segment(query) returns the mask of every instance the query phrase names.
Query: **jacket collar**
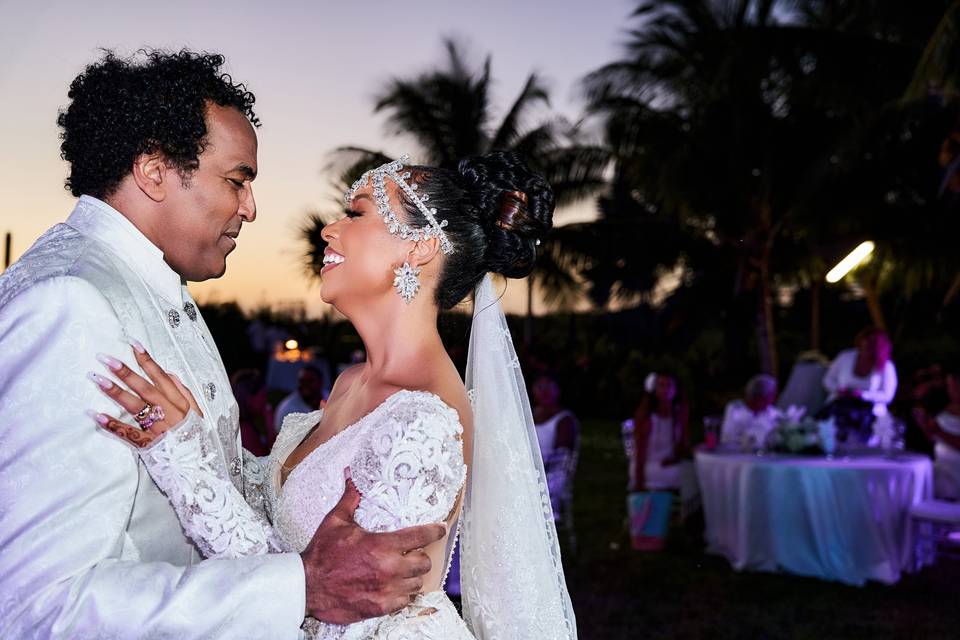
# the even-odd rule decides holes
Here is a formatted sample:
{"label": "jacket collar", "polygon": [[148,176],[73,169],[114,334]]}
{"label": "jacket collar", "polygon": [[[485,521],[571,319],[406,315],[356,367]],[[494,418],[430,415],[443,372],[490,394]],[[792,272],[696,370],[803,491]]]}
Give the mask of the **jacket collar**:
{"label": "jacket collar", "polygon": [[148,285],[164,298],[178,307],[183,304],[182,292],[184,284],[181,277],[165,262],[162,251],[155,245],[131,222],[121,213],[106,203],[94,197],[83,195],[65,223],[83,234],[104,243],[136,272]]}

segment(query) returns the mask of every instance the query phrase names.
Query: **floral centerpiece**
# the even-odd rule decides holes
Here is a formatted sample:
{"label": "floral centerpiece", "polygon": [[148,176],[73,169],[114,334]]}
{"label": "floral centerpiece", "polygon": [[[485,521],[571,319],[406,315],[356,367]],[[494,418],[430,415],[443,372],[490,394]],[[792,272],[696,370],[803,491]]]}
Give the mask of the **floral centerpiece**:
{"label": "floral centerpiece", "polygon": [[827,420],[817,420],[809,416],[798,418],[786,415],[767,436],[765,444],[766,449],[772,451],[797,454],[814,455],[832,454],[835,449],[836,441],[836,427],[832,418]]}

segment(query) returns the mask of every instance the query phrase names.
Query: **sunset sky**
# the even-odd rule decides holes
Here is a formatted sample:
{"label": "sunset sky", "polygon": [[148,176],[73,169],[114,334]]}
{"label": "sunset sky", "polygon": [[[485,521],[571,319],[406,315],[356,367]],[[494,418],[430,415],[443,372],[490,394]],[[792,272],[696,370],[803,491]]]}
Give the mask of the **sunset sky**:
{"label": "sunset sky", "polygon": [[[332,150],[344,144],[381,148],[394,155],[417,150],[409,141],[384,135],[383,118],[372,113],[373,97],[389,77],[409,77],[444,60],[441,38],[450,36],[462,43],[477,66],[489,52],[493,56],[494,100],[499,115],[508,107],[530,71],[542,73],[551,86],[553,111],[577,120],[582,106],[576,84],[583,75],[618,56],[633,2],[625,0],[555,1],[491,0],[481,3],[432,0],[419,2],[189,2],[178,0],[159,3],[38,1],[29,3],[0,0],[0,233],[12,232],[15,259],[48,227],[65,218],[75,201],[62,187],[67,165],[60,159],[56,113],[66,102],[70,80],[105,47],[127,54],[142,46],[220,51],[227,57],[229,71],[257,95],[256,110],[264,125],[258,130],[260,174],[254,185],[258,206],[258,221],[245,228],[223,279],[190,286],[200,301],[236,300],[246,307],[303,302],[311,315],[324,312],[316,289],[302,273],[297,229],[307,211],[331,206],[329,179],[323,172]],[[513,282],[504,301],[509,312],[524,309],[524,283]],[[558,224],[593,216],[592,201],[558,213]]]}

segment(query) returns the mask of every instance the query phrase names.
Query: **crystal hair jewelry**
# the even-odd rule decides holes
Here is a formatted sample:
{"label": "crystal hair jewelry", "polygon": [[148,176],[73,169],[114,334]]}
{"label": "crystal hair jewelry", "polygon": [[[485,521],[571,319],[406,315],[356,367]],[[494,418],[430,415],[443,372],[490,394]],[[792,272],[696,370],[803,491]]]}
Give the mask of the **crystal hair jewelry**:
{"label": "crystal hair jewelry", "polygon": [[[401,174],[404,165],[409,163],[410,159],[408,155],[404,155],[400,159],[387,163],[366,172],[357,180],[345,194],[345,202],[349,206],[357,190],[364,187],[368,182],[372,182],[374,199],[379,213],[387,226],[390,233],[408,239],[416,241],[433,237],[438,238],[443,254],[450,254],[454,252],[453,246],[443,229],[448,224],[447,220],[438,221],[436,217],[437,212],[435,208],[428,208],[424,203],[429,199],[428,195],[418,196],[416,192],[418,188],[417,183],[407,184],[413,175],[408,171]],[[402,222],[395,212],[391,210],[385,184],[385,178],[389,178],[397,185],[428,221],[428,225],[424,227],[413,227]]]}
{"label": "crystal hair jewelry", "polygon": [[418,292],[420,285],[418,277],[422,269],[416,267],[412,267],[406,260],[401,267],[394,270],[395,277],[393,284],[397,292],[406,303],[410,304],[412,300]]}

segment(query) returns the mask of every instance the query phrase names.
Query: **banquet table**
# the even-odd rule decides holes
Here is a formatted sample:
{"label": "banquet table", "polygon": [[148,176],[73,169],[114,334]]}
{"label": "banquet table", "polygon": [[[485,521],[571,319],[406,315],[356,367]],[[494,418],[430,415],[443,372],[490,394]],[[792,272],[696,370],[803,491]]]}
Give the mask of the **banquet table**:
{"label": "banquet table", "polygon": [[909,506],[932,495],[932,463],[926,456],[902,453],[889,457],[874,453],[830,458],[776,454],[761,455],[700,450],[696,454],[696,471],[702,492],[708,551],[726,556],[736,569],[781,571],[862,586],[868,579],[893,584],[912,566],[913,550]]}

